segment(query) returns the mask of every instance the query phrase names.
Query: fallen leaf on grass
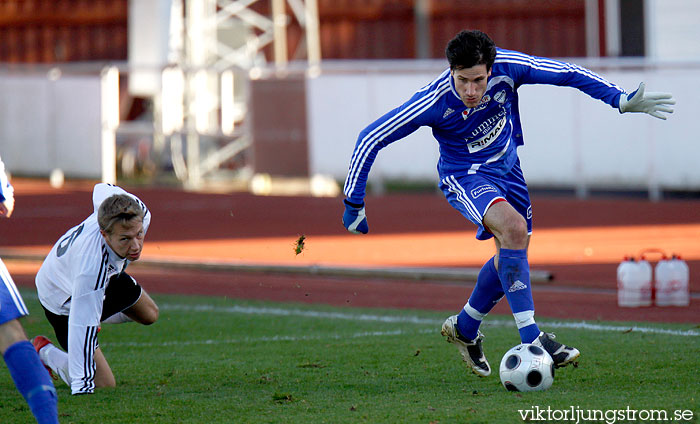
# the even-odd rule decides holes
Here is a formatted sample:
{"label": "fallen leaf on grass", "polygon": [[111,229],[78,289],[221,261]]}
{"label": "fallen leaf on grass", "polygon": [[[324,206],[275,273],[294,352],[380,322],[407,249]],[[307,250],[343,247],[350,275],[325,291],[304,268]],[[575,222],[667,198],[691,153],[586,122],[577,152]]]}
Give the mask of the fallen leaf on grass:
{"label": "fallen leaf on grass", "polygon": [[273,401],[278,402],[276,403],[292,402],[295,400],[291,394],[287,393],[274,393],[272,397]]}
{"label": "fallen leaf on grass", "polygon": [[321,364],[315,363],[306,363],[298,365],[299,368],[325,368],[326,366]]}

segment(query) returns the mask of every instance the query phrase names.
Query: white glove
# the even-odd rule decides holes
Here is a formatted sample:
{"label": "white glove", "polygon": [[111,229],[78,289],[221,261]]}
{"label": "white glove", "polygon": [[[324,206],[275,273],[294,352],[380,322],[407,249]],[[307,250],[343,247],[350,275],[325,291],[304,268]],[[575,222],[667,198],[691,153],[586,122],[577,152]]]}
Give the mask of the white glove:
{"label": "white glove", "polygon": [[670,93],[654,92],[649,92],[645,94],[645,84],[641,82],[638,89],[630,94],[622,94],[620,98],[619,109],[621,113],[632,112],[643,112],[660,119],[665,120],[668,118],[660,112],[673,113],[673,109],[667,105],[674,105],[675,101]]}

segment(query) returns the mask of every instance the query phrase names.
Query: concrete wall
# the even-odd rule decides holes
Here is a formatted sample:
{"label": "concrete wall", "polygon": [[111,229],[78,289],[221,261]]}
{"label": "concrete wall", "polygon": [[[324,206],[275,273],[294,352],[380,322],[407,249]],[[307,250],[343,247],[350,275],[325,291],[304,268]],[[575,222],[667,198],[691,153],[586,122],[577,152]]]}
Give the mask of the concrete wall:
{"label": "concrete wall", "polygon": [[[677,102],[676,112],[665,122],[643,114],[619,114],[617,110],[574,89],[548,86],[529,86],[521,88],[521,110],[526,144],[520,151],[524,171],[530,185],[585,189],[595,187],[656,190],[665,188],[687,190],[700,190],[700,168],[696,164],[700,154],[700,133],[696,130],[700,100],[700,87],[694,82],[700,73],[700,63],[657,63],[630,61],[597,61],[587,63],[579,59],[578,64],[591,68],[631,92],[642,81],[646,82],[647,91],[672,92]],[[439,74],[445,65],[442,61],[428,62],[350,62],[327,64],[320,76],[308,80],[308,98],[311,172],[331,175],[341,180],[345,177],[357,135],[370,122],[409,98],[414,92]],[[370,176],[373,180],[384,179],[437,180],[436,166],[438,155],[436,142],[427,128],[422,128],[414,134],[385,148],[378,156]]]}
{"label": "concrete wall", "polygon": [[646,38],[647,49],[646,56],[653,59],[674,60],[700,59],[700,26],[698,22],[700,18],[700,2],[696,0],[645,0]]}
{"label": "concrete wall", "polygon": [[62,75],[56,71],[31,73],[25,72],[0,73],[0,148],[0,152],[8,170],[16,174],[46,176],[55,168],[62,169],[67,177],[101,178],[101,81],[99,75]]}
{"label": "concrete wall", "polygon": [[[646,81],[648,91],[670,91],[677,100],[676,111],[666,122],[641,114],[619,114],[616,110],[573,89],[547,86],[528,86],[521,88],[521,104],[526,144],[520,153],[528,181],[532,186],[574,188],[582,192],[593,188],[646,189],[653,193],[665,189],[700,191],[700,133],[696,130],[700,106],[700,87],[696,83],[700,62],[592,61],[575,60],[629,90],[634,90],[640,81]],[[2,72],[0,79],[0,151],[9,171],[16,174],[46,176],[55,168],[61,168],[67,177],[100,178],[102,170],[100,75]],[[443,69],[444,61],[324,62],[321,75],[308,79],[306,96],[309,174],[325,174],[344,180],[357,135],[370,122],[409,98],[413,92],[433,79]],[[437,145],[428,128],[422,128],[409,137],[390,146],[380,153],[370,176],[373,180],[396,179],[436,181]]]}

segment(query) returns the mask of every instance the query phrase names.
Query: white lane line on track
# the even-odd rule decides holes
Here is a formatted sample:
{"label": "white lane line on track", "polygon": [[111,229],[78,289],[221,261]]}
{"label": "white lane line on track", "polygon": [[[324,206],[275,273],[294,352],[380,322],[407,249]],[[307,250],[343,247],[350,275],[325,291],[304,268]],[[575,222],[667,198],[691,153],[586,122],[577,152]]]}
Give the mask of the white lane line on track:
{"label": "white lane line on track", "polygon": [[435,332],[431,329],[425,329],[417,331],[411,331],[397,330],[387,331],[359,332],[348,335],[346,334],[331,334],[307,336],[273,336],[249,337],[234,339],[200,340],[152,342],[119,342],[101,343],[102,346],[117,347],[151,347],[174,346],[205,345],[212,345],[235,344],[259,342],[293,342],[315,340],[342,340],[372,337],[379,337],[422,334]]}
{"label": "white lane line on track", "polygon": [[[442,324],[441,320],[405,315],[386,315],[356,314],[337,312],[246,306],[235,306],[220,307],[209,305],[187,305],[166,303],[159,307],[167,311],[194,312],[211,312],[256,315],[288,316],[327,319],[389,323],[405,323],[419,325],[429,325],[438,328]],[[542,320],[542,326],[547,327],[580,330],[608,332],[634,332],[648,334],[657,334],[687,337],[700,337],[700,331],[692,330],[679,330],[655,327],[608,325],[590,323],[585,321],[571,322],[565,322]],[[487,319],[483,322],[484,326],[509,327],[515,325],[513,321],[496,319],[492,320]]]}
{"label": "white lane line on track", "polygon": [[[239,306],[219,307],[211,305],[188,305],[167,303],[158,305],[160,309],[164,310],[188,312],[206,312],[233,313],[253,315],[292,316],[302,317],[336,319],[358,321],[393,323],[406,323],[420,325],[440,326],[443,322],[439,320],[412,316],[388,315],[354,314],[335,312],[261,307]],[[585,321],[571,322],[561,322],[544,320],[541,325],[545,327],[606,332],[635,332],[647,334],[657,334],[687,337],[700,337],[700,331],[694,330],[680,330],[651,327],[605,325],[590,323]],[[483,326],[506,327],[513,326],[515,322],[508,320],[491,320],[487,319],[483,322]],[[22,293],[24,298],[38,299],[37,293]],[[391,334],[382,332],[382,336]],[[429,332],[434,330],[425,330]]]}

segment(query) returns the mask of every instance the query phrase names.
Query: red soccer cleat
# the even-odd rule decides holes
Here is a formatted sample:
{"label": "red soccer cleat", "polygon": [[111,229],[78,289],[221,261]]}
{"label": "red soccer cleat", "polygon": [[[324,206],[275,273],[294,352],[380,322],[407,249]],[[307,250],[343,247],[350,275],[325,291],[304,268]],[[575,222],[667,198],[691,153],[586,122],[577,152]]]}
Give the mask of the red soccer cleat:
{"label": "red soccer cleat", "polygon": [[[49,339],[43,336],[37,336],[31,341],[34,347],[41,360],[41,357],[39,353],[41,349],[48,345],[53,343]],[[50,367],[47,366],[42,360],[42,364],[44,365],[48,372],[50,376],[53,380],[57,380],[57,377],[53,373]]]}

